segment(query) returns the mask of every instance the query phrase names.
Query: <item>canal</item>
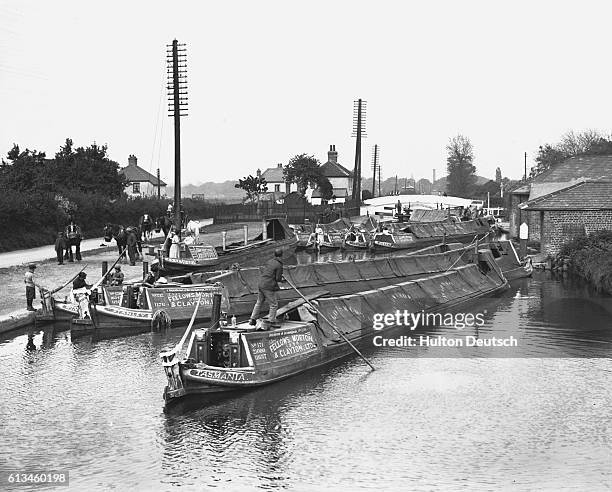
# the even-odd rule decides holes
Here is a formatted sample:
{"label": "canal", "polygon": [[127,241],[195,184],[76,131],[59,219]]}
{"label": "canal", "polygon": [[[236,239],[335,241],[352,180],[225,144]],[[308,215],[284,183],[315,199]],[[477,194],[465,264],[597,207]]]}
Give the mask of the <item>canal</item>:
{"label": "canal", "polygon": [[[162,396],[165,381],[158,354],[181,339],[182,329],[110,340],[76,339],[54,326],[0,338],[2,446],[0,450],[0,470],[69,470],[71,486],[85,490],[112,488],[123,490],[218,488],[232,490],[329,488],[338,490],[381,489],[431,490],[442,487],[471,490],[510,488],[518,490],[578,488],[596,490],[612,486],[612,427],[609,422],[612,405],[612,298],[598,295],[581,283],[544,272],[514,283],[500,295],[478,301],[472,308],[486,313],[477,336],[515,336],[520,344],[503,358],[473,357],[478,353],[434,354],[427,349],[364,348],[377,370],[373,372],[356,356],[277,384],[220,400],[187,402],[165,413]],[[453,328],[431,328],[431,334],[441,335]]]}

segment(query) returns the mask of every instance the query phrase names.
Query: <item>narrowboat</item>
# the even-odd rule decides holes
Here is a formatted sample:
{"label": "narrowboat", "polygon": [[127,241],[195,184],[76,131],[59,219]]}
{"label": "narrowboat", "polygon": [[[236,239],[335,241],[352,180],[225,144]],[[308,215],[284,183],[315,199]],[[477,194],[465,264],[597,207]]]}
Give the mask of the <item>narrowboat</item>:
{"label": "narrowboat", "polygon": [[304,298],[278,311],[286,317],[279,328],[261,331],[245,322],[225,327],[213,313],[215,321],[210,327],[192,330],[190,325],[179,343],[173,349],[160,354],[167,381],[164,396],[167,405],[191,395],[204,395],[243,390],[273,383],[353,354],[353,345],[371,343],[374,334],[380,335],[383,331],[374,331],[374,313],[391,313],[401,310],[416,312],[438,312],[475,298],[492,294],[507,286],[507,282],[488,249],[479,251],[475,262],[448,271],[345,296],[316,298],[307,302]]}
{"label": "narrowboat", "polygon": [[444,239],[462,242],[470,242],[476,237],[491,232],[491,224],[487,218],[479,218],[473,220],[457,222],[447,221],[423,223],[389,223],[384,226],[383,230],[374,234],[371,243],[371,250],[388,251],[407,249],[415,249],[438,243]]}
{"label": "narrowboat", "polygon": [[[284,276],[303,293],[307,295],[323,292],[331,296],[348,295],[362,290],[380,288],[386,285],[447,271],[451,268],[470,263],[473,259],[475,248],[471,247],[467,252],[463,249],[419,255],[399,255],[391,257],[382,257],[351,261],[316,263],[284,266]],[[196,284],[206,282],[222,284],[229,307],[227,313],[238,318],[250,314],[257,299],[260,268],[246,268],[224,272],[212,277],[195,273],[182,279],[186,282],[190,281]],[[281,282],[277,293],[280,307],[295,300],[300,297],[288,282]]]}
{"label": "narrowboat", "polygon": [[163,249],[157,250],[161,266],[170,274],[227,269],[233,265],[248,266],[258,265],[272,257],[274,250],[279,248],[288,253],[293,253],[297,246],[298,241],[294,233],[283,219],[267,219],[265,231],[247,244],[241,243],[235,243],[224,246],[216,246],[195,243],[180,245],[180,258],[170,258]]}
{"label": "narrowboat", "polygon": [[196,302],[201,297],[198,320],[210,320],[213,296],[219,293],[222,297],[222,306],[225,311],[229,308],[228,300],[222,286],[209,283],[189,286],[181,285],[158,287],[143,287],[137,288],[131,285],[120,287],[101,286],[91,295],[82,292],[59,299],[50,296],[42,300],[47,312],[53,313],[53,320],[71,322],[73,331],[84,331],[95,330],[119,335],[123,332],[130,334],[138,330],[143,331],[185,325],[191,317]]}

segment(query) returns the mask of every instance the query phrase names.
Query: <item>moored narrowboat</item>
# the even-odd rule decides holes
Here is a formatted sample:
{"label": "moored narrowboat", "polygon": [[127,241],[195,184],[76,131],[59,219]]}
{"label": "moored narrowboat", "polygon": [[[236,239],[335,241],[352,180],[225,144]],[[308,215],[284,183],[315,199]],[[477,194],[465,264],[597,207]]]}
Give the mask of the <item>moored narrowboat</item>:
{"label": "moored narrowboat", "polygon": [[[505,287],[507,283],[489,250],[480,250],[476,262],[442,273],[340,297],[323,297],[311,301],[313,309],[298,301],[282,310],[287,316],[279,328],[268,331],[260,331],[246,323],[229,326],[220,326],[217,315],[213,314],[215,322],[211,327],[188,330],[175,348],[160,354],[167,380],[164,396],[167,404],[189,395],[213,394],[250,388],[273,383],[354,353],[349,341],[354,344],[367,342],[375,332],[373,322],[375,313],[388,313],[403,309],[415,312],[437,312],[477,297],[491,294]],[[182,346],[190,338],[184,354]]]}

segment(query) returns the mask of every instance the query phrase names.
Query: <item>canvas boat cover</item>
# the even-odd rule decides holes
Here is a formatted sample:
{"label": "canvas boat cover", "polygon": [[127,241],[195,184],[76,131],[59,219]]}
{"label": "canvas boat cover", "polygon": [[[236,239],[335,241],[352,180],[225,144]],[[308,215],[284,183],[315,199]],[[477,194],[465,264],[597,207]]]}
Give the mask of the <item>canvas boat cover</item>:
{"label": "canvas boat cover", "polygon": [[317,227],[321,227],[323,231],[327,233],[334,232],[341,232],[345,231],[350,228],[352,224],[350,220],[346,218],[340,218],[328,224],[318,224]]}
{"label": "canvas boat cover", "polygon": [[[294,238],[295,236],[294,230],[290,228],[287,222],[283,219],[277,218],[272,219],[268,219],[266,227],[267,238],[277,241]],[[253,239],[256,241],[259,241],[263,239],[263,235],[261,233]]]}
{"label": "canvas boat cover", "polygon": [[442,237],[446,235],[447,237],[451,236],[472,235],[482,234],[489,231],[490,227],[487,221],[482,219],[476,219],[471,221],[459,222],[435,222],[411,223],[400,229],[404,232],[410,232],[420,239]]}
{"label": "canvas boat cover", "polygon": [[376,230],[378,226],[378,222],[371,216],[356,216],[350,218],[351,224],[359,229],[364,230],[368,232],[372,232]]}
{"label": "canvas boat cover", "polygon": [[421,209],[413,210],[410,216],[410,222],[439,222],[444,221],[449,219],[447,210],[442,210],[438,209],[434,210]]}
{"label": "canvas boat cover", "polygon": [[319,325],[325,337],[332,343],[340,341],[340,337],[329,323],[351,340],[373,332],[373,314],[378,313],[386,314],[405,310],[412,312],[438,310],[445,305],[452,305],[492,291],[504,285],[506,279],[494,268],[484,275],[475,264],[467,264],[450,271],[411,281],[404,282],[377,289],[344,296],[318,299],[314,302],[322,315],[317,316]]}
{"label": "canvas boat cover", "polygon": [[[465,249],[461,249],[442,253],[423,255],[401,256],[344,262],[317,263],[285,267],[284,274],[298,289],[308,287],[323,287],[327,284],[355,282],[360,291],[367,281],[389,278],[395,280],[402,277],[422,275],[428,275],[445,271],[452,267],[466,264],[470,257],[470,252]],[[260,276],[260,268],[249,268],[229,272],[218,280],[226,287],[229,298],[238,298],[257,293]]]}

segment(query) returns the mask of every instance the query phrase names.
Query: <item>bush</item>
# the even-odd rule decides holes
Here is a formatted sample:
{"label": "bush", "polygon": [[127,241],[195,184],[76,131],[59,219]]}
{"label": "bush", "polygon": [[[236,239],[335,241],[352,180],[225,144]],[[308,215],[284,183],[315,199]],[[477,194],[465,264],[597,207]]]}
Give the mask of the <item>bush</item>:
{"label": "bush", "polygon": [[570,259],[572,271],[581,276],[590,282],[599,290],[612,293],[612,231],[603,230],[594,232],[588,235],[578,237],[563,246],[559,254]]}

